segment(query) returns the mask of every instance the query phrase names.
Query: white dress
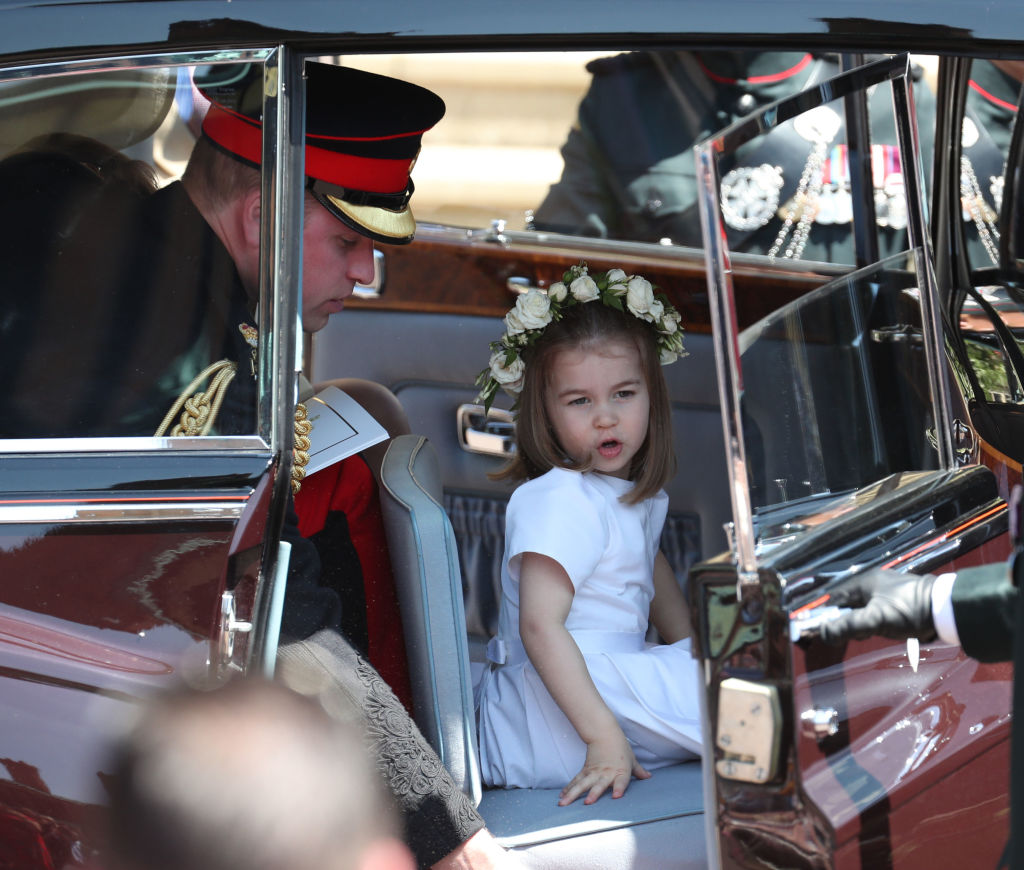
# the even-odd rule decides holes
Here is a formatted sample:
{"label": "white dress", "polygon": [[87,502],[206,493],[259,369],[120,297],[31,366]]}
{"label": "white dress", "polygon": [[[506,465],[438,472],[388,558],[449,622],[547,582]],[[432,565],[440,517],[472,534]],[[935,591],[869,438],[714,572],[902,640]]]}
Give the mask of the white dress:
{"label": "white dress", "polygon": [[555,469],[515,489],[507,508],[499,633],[487,649],[493,665],[485,674],[478,690],[480,754],[484,783],[510,787],[562,788],[582,769],[587,747],[547,690],[526,655],[519,637],[519,569],[523,552],[536,552],[556,560],[565,570],[576,592],[565,624],[580,649],[598,691],[616,717],[641,764],[650,769],[697,757],[701,750],[698,671],[686,640],[667,646],[645,643],[653,584],[653,566],[667,509],[665,492],[633,506],[618,501],[634,484],[596,473]]}

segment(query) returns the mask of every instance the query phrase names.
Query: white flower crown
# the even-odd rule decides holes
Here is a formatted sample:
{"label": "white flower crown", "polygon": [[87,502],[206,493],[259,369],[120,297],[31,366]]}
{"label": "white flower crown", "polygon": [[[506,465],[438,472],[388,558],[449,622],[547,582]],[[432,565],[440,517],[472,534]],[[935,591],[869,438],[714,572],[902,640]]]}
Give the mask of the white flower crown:
{"label": "white flower crown", "polygon": [[554,283],[545,292],[534,287],[518,298],[515,305],[505,316],[506,332],[500,339],[490,344],[491,354],[489,365],[476,379],[476,385],[481,388],[476,400],[489,409],[499,388],[518,400],[524,381],[525,364],[522,358],[522,351],[536,342],[547,326],[563,317],[566,309],[575,305],[596,301],[619,311],[627,311],[640,320],[650,323],[657,330],[657,344],[661,365],[667,365],[686,354],[682,339],[681,316],[663,293],[657,293],[649,281],[638,275],[629,276],[619,268],[590,276],[586,263],[580,263],[566,271],[561,282]]}

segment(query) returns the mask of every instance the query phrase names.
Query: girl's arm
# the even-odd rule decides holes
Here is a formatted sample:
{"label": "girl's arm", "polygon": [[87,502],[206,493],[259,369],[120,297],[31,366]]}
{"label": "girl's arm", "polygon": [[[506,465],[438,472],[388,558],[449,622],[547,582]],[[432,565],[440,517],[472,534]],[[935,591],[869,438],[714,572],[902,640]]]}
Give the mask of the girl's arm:
{"label": "girl's arm", "polygon": [[575,592],[570,579],[559,563],[543,555],[529,552],[523,554],[520,573],[520,635],[526,651],[545,686],[587,746],[586,760],[582,769],[561,792],[558,805],[566,806],[586,791],[585,804],[593,804],[611,785],[613,798],[621,797],[630,782],[631,774],[645,780],[651,775],[637,762],[630,746],[614,716],[599,694],[588,671],[583,657],[565,625]]}
{"label": "girl's arm", "polygon": [[653,576],[655,593],[650,606],[650,618],[662,639],[671,644],[690,636],[691,626],[688,606],[667,559],[660,550],[655,559]]}

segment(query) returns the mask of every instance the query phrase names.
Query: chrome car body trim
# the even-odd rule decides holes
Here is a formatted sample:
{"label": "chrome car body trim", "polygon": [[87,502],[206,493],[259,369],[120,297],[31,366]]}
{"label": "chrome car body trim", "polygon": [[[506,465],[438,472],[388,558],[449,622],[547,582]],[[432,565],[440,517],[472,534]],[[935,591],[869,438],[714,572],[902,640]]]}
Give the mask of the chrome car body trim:
{"label": "chrome car body trim", "polygon": [[924,347],[933,409],[936,417],[935,426],[940,467],[947,469],[955,467],[953,440],[951,429],[953,415],[944,349],[944,335],[938,305],[938,290],[928,230],[928,210],[917,125],[911,122],[916,116],[911,85],[910,60],[906,57],[906,73],[900,81],[893,81],[892,88],[897,137],[904,165],[904,190],[907,202],[909,244],[915,253],[915,263],[920,285],[920,297],[924,327]]}
{"label": "chrome car body trim", "polygon": [[246,502],[244,498],[225,497],[215,500],[191,499],[184,501],[175,501],[157,498],[151,500],[113,501],[97,503],[76,502],[40,504],[27,501],[23,503],[0,503],[0,525],[25,524],[109,523],[129,523],[210,520],[235,522],[242,514]]}
{"label": "chrome car body trim", "polygon": [[183,451],[244,451],[265,453],[269,448],[268,444],[257,436],[207,436],[203,437],[107,437],[16,439],[0,439],[0,454],[29,454],[58,453],[65,455],[80,453],[137,453],[172,450]]}

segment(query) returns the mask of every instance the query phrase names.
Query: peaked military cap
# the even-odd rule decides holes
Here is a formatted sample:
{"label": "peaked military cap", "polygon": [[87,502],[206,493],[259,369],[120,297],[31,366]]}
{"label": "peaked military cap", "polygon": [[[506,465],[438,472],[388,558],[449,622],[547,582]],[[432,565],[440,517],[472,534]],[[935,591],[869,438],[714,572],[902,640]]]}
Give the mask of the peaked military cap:
{"label": "peaked military cap", "polygon": [[[409,204],[414,188],[410,174],[420,149],[422,135],[439,121],[446,110],[441,98],[428,89],[401,80],[348,67],[312,62],[306,64],[306,92],[305,169],[309,191],[327,210],[355,230],[381,243],[402,244],[412,240],[416,224]],[[262,146],[262,68],[254,64],[246,70],[212,67],[196,73],[196,86],[212,102],[203,122],[203,134],[224,152],[251,165],[259,166]]]}

